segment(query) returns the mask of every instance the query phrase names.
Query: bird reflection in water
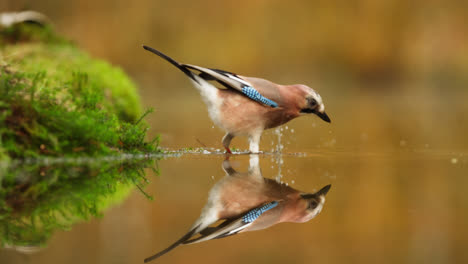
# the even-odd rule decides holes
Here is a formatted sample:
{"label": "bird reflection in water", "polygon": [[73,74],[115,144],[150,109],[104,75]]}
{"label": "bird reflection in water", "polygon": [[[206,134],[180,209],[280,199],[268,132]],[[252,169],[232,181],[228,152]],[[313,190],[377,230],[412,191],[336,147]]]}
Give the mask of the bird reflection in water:
{"label": "bird reflection in water", "polygon": [[315,193],[305,193],[271,179],[264,178],[259,167],[259,155],[251,155],[248,173],[241,173],[234,170],[228,160],[223,161],[223,166],[226,176],[222,179],[210,190],[208,200],[199,217],[188,232],[178,240],[167,248],[143,261],[148,262],[162,256],[182,244],[189,244],[227,237],[243,232],[264,229],[282,222],[295,222],[302,223],[310,220],[320,213],[325,201],[325,196],[332,185],[327,185]]}

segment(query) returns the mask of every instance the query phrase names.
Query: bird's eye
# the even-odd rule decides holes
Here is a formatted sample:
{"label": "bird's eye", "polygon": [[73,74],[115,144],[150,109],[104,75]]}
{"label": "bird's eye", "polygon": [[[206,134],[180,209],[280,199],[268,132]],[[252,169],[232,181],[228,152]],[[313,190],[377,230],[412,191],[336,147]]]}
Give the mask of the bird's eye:
{"label": "bird's eye", "polygon": [[310,209],[314,209],[318,206],[318,202],[314,200],[309,203],[309,207]]}
{"label": "bird's eye", "polygon": [[311,107],[315,107],[317,104],[317,100],[313,98],[310,98],[308,99],[309,103],[310,108]]}

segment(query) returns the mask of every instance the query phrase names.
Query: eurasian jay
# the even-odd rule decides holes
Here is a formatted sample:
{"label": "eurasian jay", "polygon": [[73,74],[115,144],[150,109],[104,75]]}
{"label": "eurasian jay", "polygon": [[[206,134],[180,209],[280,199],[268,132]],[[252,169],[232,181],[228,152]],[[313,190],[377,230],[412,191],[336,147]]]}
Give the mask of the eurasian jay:
{"label": "eurasian jay", "polygon": [[156,254],[145,259],[144,262],[149,262],[167,253],[182,244],[189,244],[222,238],[243,232],[264,229],[282,222],[297,222],[301,223],[309,221],[320,213],[325,201],[325,196],[332,185],[327,185],[315,193],[305,193],[271,179],[263,178],[258,163],[258,156],[251,156],[249,169],[248,173],[239,173],[232,168],[228,160],[223,161],[223,166],[226,176],[214,185],[209,193],[208,200],[199,217],[192,226],[189,232],[167,248]]}
{"label": "eurasian jay", "polygon": [[[187,64],[181,64],[159,51],[147,46],[142,46],[147,50],[163,58],[175,66],[187,75],[199,91],[208,108],[209,115],[215,124],[227,132],[222,140],[223,145],[227,152],[231,153],[229,146],[234,136],[245,135],[249,137],[249,150],[253,153],[259,152],[259,145],[262,132],[266,129],[277,127],[303,114],[315,114],[325,121],[330,122],[320,95],[310,87],[301,84],[289,85],[279,85],[264,79],[258,78],[241,76],[224,70],[213,69]],[[220,89],[207,81],[215,81],[226,89]]]}

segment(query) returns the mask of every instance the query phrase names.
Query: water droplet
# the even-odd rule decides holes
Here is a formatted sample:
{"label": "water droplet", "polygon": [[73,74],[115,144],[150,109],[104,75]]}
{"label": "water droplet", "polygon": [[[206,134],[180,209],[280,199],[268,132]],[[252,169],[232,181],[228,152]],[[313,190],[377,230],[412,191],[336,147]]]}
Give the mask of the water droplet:
{"label": "water droplet", "polygon": [[452,158],[451,161],[452,164],[457,164],[458,163],[458,159],[456,158]]}
{"label": "water droplet", "polygon": [[400,140],[400,146],[403,147],[407,145],[407,142],[404,140]]}

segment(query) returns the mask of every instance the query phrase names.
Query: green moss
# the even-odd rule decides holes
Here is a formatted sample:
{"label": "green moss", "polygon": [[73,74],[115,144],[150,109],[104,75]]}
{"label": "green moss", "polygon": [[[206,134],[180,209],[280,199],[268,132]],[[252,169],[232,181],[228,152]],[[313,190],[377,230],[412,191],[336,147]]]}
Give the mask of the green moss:
{"label": "green moss", "polygon": [[44,245],[56,229],[69,229],[74,223],[100,215],[104,209],[126,197],[135,186],[141,190],[146,183],[143,168],[154,167],[151,160],[141,159],[119,159],[121,153],[158,152],[158,137],[149,143],[145,140],[147,127],[142,120],[150,111],[142,112],[135,86],[122,70],[103,61],[91,58],[71,43],[54,34],[50,27],[23,24],[0,30],[0,246],[17,248]]}
{"label": "green moss", "polygon": [[146,126],[139,121],[142,112],[135,86],[122,70],[103,61],[93,59],[74,45],[54,35],[51,28],[25,24],[11,28],[0,30],[0,159],[8,156],[16,158],[44,155],[52,156],[103,155],[118,151],[135,152],[157,152],[157,139],[149,143],[145,142]]}
{"label": "green moss", "polygon": [[23,246],[44,246],[55,230],[67,230],[77,222],[88,220],[93,217],[100,217],[105,209],[121,201],[129,195],[136,185],[140,190],[148,183],[144,176],[144,168],[157,168],[156,160],[136,159],[132,157],[132,159],[113,159],[109,161],[95,160],[70,159],[64,161],[44,160],[33,165],[18,164],[18,166],[8,168],[2,183],[3,187],[0,191],[0,247],[10,246],[14,247]]}

